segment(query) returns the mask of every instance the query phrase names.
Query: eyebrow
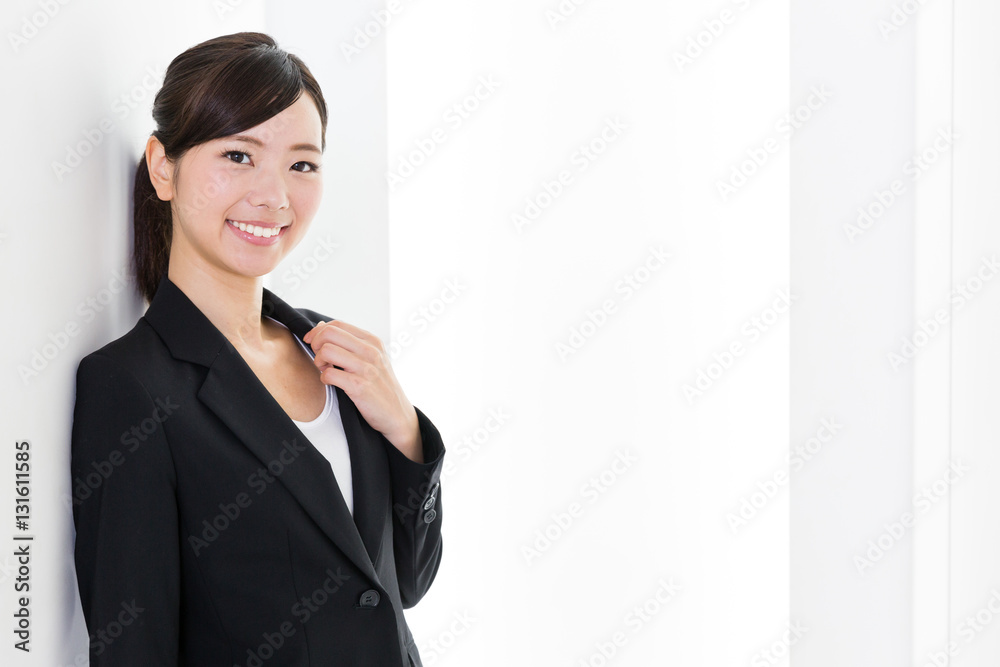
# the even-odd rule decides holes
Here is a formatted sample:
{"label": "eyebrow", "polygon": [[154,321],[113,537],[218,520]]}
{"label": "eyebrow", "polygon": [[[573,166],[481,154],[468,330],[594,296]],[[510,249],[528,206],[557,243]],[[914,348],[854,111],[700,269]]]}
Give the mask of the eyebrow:
{"label": "eyebrow", "polygon": [[[249,135],[241,134],[229,137],[228,139],[242,141],[251,144],[260,148],[264,148],[264,143],[258,139]],[[322,151],[313,144],[309,143],[298,143],[300,144],[295,144],[290,147],[290,151],[299,151],[301,150],[310,151],[322,154]]]}

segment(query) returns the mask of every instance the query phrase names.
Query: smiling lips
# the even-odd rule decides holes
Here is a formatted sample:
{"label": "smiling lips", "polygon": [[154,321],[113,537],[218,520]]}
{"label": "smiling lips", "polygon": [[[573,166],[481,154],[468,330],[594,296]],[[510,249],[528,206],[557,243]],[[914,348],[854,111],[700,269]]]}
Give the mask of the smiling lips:
{"label": "smiling lips", "polygon": [[252,236],[265,239],[278,236],[288,225],[258,223],[254,224],[252,223],[240,222],[227,219],[226,222],[233,227],[238,229],[243,232]]}

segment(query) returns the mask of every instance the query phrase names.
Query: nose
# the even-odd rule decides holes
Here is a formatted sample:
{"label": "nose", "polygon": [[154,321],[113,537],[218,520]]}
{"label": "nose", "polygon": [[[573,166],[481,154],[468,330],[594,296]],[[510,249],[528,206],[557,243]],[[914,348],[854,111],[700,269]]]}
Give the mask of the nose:
{"label": "nose", "polygon": [[272,211],[284,209],[289,206],[288,190],[283,173],[276,169],[259,169],[253,182],[251,191],[248,196],[249,203],[254,207],[265,206]]}

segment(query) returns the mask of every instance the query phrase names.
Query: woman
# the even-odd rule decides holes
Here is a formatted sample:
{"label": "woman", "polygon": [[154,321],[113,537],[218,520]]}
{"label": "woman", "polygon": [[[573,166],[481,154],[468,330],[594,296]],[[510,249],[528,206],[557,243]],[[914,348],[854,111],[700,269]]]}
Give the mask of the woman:
{"label": "woman", "polygon": [[78,370],[72,441],[76,565],[93,666],[418,666],[422,664],[402,612],[424,596],[437,572],[442,552],[439,480],[444,450],[439,431],[406,397],[393,374],[381,341],[366,331],[307,309],[294,309],[263,287],[262,281],[304,236],[320,203],[327,108],[318,84],[304,64],[261,33],[240,33],[205,41],[173,59],[153,106],[154,130],[136,172],[133,271],[150,308],[130,332],[83,359]]}

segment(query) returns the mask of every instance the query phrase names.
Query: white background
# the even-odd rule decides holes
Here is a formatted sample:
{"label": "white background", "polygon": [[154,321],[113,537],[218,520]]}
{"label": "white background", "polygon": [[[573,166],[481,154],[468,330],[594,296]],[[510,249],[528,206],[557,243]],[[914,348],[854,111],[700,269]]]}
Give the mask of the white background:
{"label": "white background", "polygon": [[[142,311],[138,298],[114,278],[128,252],[130,179],[151,125],[148,68],[161,72],[175,55],[201,40],[240,30],[266,30],[318,75],[330,108],[324,202],[308,237],[267,282],[285,300],[361,325],[392,345],[394,367],[410,398],[439,425],[449,451],[443,482],[445,558],[430,594],[407,615],[426,665],[781,665],[907,665],[920,665],[955,641],[950,665],[993,665],[1000,654],[1000,632],[986,603],[1000,586],[995,447],[997,287],[989,281],[959,310],[948,299],[1000,245],[994,229],[997,130],[996,11],[984,0],[813,3],[747,0],[713,2],[401,0],[393,3],[243,2],[35,2],[5,4],[0,62],[4,98],[0,262],[6,293],[3,341],[0,507],[12,508],[13,442],[28,438],[34,451],[33,653],[13,651],[12,509],[0,514],[0,656],[13,665],[80,665],[87,642],[72,572],[68,463],[74,375],[79,358],[130,329]],[[897,369],[887,358],[939,308],[949,308],[949,321]],[[61,180],[52,168],[108,117],[115,127]],[[921,513],[911,501],[959,459],[971,469]],[[959,137],[913,182],[905,165],[951,127]],[[904,190],[860,236],[848,228],[896,179]],[[908,510],[918,518],[867,567],[857,561]],[[89,321],[77,306],[104,290],[112,297]],[[985,608],[971,642],[962,624]],[[806,445],[815,451],[800,467],[788,459]],[[25,379],[35,350],[49,356]],[[798,113],[795,132],[782,120]],[[384,29],[371,12],[392,18]]]}

